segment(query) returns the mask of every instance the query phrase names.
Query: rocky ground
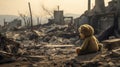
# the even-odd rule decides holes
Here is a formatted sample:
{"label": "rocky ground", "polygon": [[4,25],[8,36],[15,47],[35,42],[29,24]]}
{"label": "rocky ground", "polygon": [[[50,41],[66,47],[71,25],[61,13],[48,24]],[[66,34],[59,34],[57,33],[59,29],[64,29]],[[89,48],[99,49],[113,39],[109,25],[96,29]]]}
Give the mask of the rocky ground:
{"label": "rocky ground", "polygon": [[5,63],[1,64],[0,63],[0,67],[9,67],[7,66],[14,67],[119,67],[120,65],[120,49],[119,49],[115,51],[116,50],[109,51],[103,50],[105,51],[101,52],[90,54],[78,56],[75,53],[75,48],[77,47],[73,46],[68,47],[64,46],[65,47],[39,47],[28,50],[27,49],[27,53],[28,54],[17,57],[15,61]]}
{"label": "rocky ground", "polygon": [[[3,47],[4,44],[5,49],[0,49],[0,67],[9,67],[7,66],[14,67],[120,67],[120,49],[117,45],[117,48],[110,49],[112,50],[107,50],[108,47],[104,46],[104,48],[102,51],[96,53],[90,54],[85,55],[77,56],[75,52],[75,49],[78,48],[81,41],[79,40],[79,36],[73,30],[66,26],[62,26],[58,25],[59,26],[53,25],[49,26],[46,26],[42,27],[32,30],[32,31],[28,29],[15,31],[10,31],[3,34],[7,34],[5,36],[1,35],[0,36],[0,47]],[[112,42],[112,44],[117,43],[115,44],[119,44],[120,40],[114,41],[116,40],[112,40],[112,41],[102,42],[105,43],[104,45],[108,42],[108,43]],[[14,50],[13,48],[14,46]]]}

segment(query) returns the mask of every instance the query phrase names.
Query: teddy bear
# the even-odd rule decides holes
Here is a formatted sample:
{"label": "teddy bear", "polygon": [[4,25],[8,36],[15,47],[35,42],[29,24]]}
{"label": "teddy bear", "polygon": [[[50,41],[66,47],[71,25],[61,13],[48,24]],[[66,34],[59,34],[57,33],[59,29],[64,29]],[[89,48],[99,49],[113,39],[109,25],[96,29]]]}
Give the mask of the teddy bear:
{"label": "teddy bear", "polygon": [[98,39],[94,36],[94,28],[88,24],[84,24],[80,26],[78,30],[80,34],[80,38],[84,41],[83,42],[80,48],[77,48],[76,51],[77,55],[81,55],[91,53],[98,52],[100,50],[102,50],[100,49],[104,46],[103,45],[99,43]]}

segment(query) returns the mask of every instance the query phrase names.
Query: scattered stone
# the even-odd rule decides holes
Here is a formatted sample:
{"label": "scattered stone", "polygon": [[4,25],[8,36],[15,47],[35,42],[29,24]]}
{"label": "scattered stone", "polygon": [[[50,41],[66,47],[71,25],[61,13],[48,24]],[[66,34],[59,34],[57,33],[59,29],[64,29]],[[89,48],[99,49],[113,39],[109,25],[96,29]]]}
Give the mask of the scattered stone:
{"label": "scattered stone", "polygon": [[109,66],[114,66],[114,63],[112,62],[108,62]]}
{"label": "scattered stone", "polygon": [[114,57],[120,57],[120,49],[115,49],[117,50],[112,50],[112,52],[111,56]]}
{"label": "scattered stone", "polygon": [[32,64],[33,67],[38,67],[38,65],[36,64]]}
{"label": "scattered stone", "polygon": [[105,45],[104,46],[109,50],[113,50],[112,49],[120,47],[119,43],[120,45],[120,39],[111,39],[109,40],[105,40],[101,42]]}
{"label": "scattered stone", "polygon": [[40,61],[45,59],[47,57],[43,56],[27,56],[27,58],[31,61]]}

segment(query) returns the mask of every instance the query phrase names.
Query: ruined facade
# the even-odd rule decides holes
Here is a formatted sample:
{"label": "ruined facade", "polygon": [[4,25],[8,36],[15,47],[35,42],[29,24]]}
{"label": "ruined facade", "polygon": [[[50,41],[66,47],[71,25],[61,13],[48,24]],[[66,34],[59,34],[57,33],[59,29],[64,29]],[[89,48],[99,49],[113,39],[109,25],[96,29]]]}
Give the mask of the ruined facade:
{"label": "ruined facade", "polygon": [[119,32],[120,34],[120,9],[119,4],[120,6],[120,0],[113,0],[108,3],[108,6],[105,7],[104,2],[104,0],[95,0],[95,7],[89,11],[88,9],[88,12],[83,14],[83,15],[80,16],[82,17],[76,18],[74,22],[78,25],[77,26],[76,30],[80,25],[85,24],[86,24],[86,21],[85,20],[89,21],[88,22],[87,24],[89,24],[93,26],[95,30],[95,34],[97,35],[101,35],[100,40],[103,40],[105,37],[106,39],[110,36],[120,37]]}
{"label": "ruined facade", "polygon": [[57,24],[64,24],[64,20],[63,11],[54,11],[54,22]]}
{"label": "ruined facade", "polygon": [[73,24],[73,17],[71,16],[64,16],[64,11],[58,9],[57,12],[55,9],[54,14],[54,19],[48,19],[48,24],[47,22],[48,26],[50,24],[56,23],[54,24],[63,25],[68,25]]}
{"label": "ruined facade", "polygon": [[120,37],[119,32],[120,34],[120,22],[119,17],[120,19],[120,13],[118,5],[120,5],[119,2],[119,0],[113,0],[111,1],[110,1],[107,7],[104,8],[106,8],[105,13],[95,15],[91,16],[91,17],[90,21],[91,19],[90,23],[93,23],[91,25],[95,28],[96,34],[100,35],[99,39],[100,37],[100,40],[107,39],[111,36]]}

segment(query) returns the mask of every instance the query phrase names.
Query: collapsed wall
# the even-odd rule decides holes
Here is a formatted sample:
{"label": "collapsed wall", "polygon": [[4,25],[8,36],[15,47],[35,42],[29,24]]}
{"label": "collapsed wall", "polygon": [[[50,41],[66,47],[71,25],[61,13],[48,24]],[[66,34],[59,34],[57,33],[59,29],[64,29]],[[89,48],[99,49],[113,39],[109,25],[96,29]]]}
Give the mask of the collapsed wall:
{"label": "collapsed wall", "polygon": [[[108,3],[108,6],[105,7],[105,5],[104,0],[95,0],[95,7],[89,11],[89,10],[87,11],[82,15],[78,18],[74,19],[76,20],[74,21],[77,26],[76,30],[80,25],[87,23],[83,21],[86,19],[83,19],[84,15],[87,19],[88,20],[88,24],[89,24],[93,26],[95,30],[95,34],[98,35],[100,35],[100,41],[106,39],[107,39],[111,36],[120,37],[119,32],[120,34],[120,18],[119,20],[120,16],[120,9],[119,4],[120,6],[120,0],[113,0]],[[99,37],[98,38],[99,40]]]}

